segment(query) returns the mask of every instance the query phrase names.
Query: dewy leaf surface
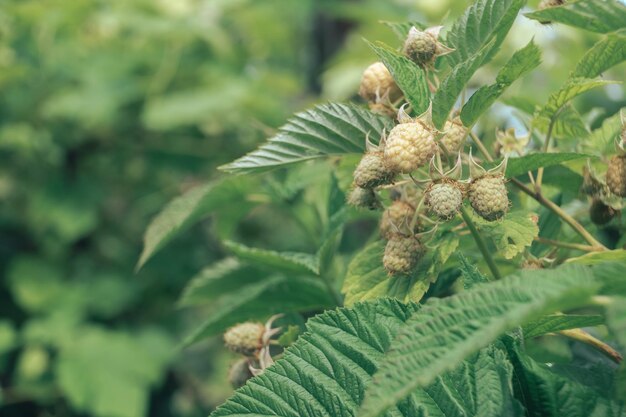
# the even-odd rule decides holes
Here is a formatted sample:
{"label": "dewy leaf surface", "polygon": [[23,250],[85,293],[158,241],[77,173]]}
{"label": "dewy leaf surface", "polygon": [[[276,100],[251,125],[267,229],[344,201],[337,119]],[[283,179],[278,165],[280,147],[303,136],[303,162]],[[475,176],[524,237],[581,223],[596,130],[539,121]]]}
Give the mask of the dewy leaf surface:
{"label": "dewy leaf surface", "polygon": [[399,403],[417,388],[427,386],[434,381],[436,377],[457,366],[460,362],[504,333],[540,315],[579,305],[585,302],[599,287],[588,268],[567,266],[551,270],[529,270],[521,271],[502,280],[477,286],[471,290],[443,299],[429,299],[418,313],[412,316],[400,330],[367,390],[366,397],[358,417],[374,417],[383,415],[385,411]]}
{"label": "dewy leaf surface", "polygon": [[[229,400],[214,412],[210,417],[243,416],[327,417],[353,417],[363,399],[365,390],[397,331],[420,308],[416,303],[405,304],[389,299],[380,299],[374,302],[359,303],[350,309],[343,308],[316,316],[307,322],[307,331],[288,349],[283,357],[261,375],[252,379]],[[495,346],[490,346],[469,357],[454,370],[435,379],[432,384],[424,389],[416,390],[405,400],[385,414],[390,417],[411,417],[418,416],[451,417],[455,416],[480,417],[522,416],[521,408],[514,398],[511,386],[512,368],[503,350]]]}
{"label": "dewy leaf surface", "polygon": [[265,171],[282,166],[317,158],[335,155],[355,153],[363,153],[365,149],[365,139],[368,134],[372,142],[378,143],[384,129],[388,131],[393,127],[393,121],[386,117],[375,114],[363,108],[354,105],[329,103],[296,114],[285,125],[280,128],[278,133],[264,144],[254,151],[220,168],[225,171],[233,173],[252,173]]}

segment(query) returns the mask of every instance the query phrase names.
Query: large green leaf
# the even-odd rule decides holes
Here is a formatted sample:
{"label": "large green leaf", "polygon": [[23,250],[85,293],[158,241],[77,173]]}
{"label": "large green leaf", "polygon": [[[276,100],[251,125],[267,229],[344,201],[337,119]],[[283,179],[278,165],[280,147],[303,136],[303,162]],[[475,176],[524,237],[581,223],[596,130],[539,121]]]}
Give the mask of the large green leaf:
{"label": "large green leaf", "polygon": [[389,118],[372,113],[362,108],[352,105],[328,103],[294,115],[285,125],[280,128],[278,134],[271,138],[263,145],[256,150],[220,168],[225,171],[233,173],[249,173],[265,171],[282,166],[316,158],[351,153],[362,153],[365,149],[365,139],[368,134],[373,143],[378,143],[384,129],[390,130],[393,126],[393,122]]}
{"label": "large green leaf", "polygon": [[470,98],[467,103],[463,106],[460,117],[465,126],[469,126],[473,125],[482,113],[491,106],[504,91],[515,81],[531,71],[539,65],[541,61],[541,52],[532,40],[527,46],[515,52],[511,58],[499,72],[496,78],[496,83],[479,88]]}
{"label": "large green leaf", "polygon": [[279,252],[249,247],[232,241],[227,241],[223,244],[239,258],[252,264],[280,271],[305,274],[313,274],[317,275],[319,272],[319,265],[317,257],[313,254],[289,252]]}
{"label": "large green leaf", "polygon": [[[550,95],[546,104],[536,112],[533,125],[542,131],[546,132],[549,128],[551,121],[555,120],[568,108],[566,107],[573,98],[590,90],[598,87],[613,83],[613,81],[597,80],[582,78],[570,78],[561,89]],[[563,130],[567,127],[560,127]]]}
{"label": "large green leaf", "polygon": [[[623,354],[626,354],[626,297],[615,297],[607,309],[607,324],[609,328],[619,344]],[[622,362],[617,379],[617,389],[616,391],[620,400],[626,401],[626,365]]]}
{"label": "large green leaf", "polygon": [[421,300],[431,284],[437,277],[441,268],[458,246],[458,238],[452,234],[446,234],[437,239],[435,245],[427,251],[418,264],[414,272],[407,276],[389,276],[383,266],[382,261],[385,245],[385,241],[377,241],[369,245],[354,257],[348,267],[342,290],[346,297],[345,304],[349,306],[357,302],[383,297],[391,297],[405,302]]}
{"label": "large green leaf", "polygon": [[455,21],[446,36],[446,45],[455,50],[446,58],[455,66],[467,61],[480,50],[491,40],[495,38],[494,47],[490,52],[497,50],[502,43],[520,10],[526,2],[525,0],[478,0],[471,5],[460,18]]}
{"label": "large green leaf", "polygon": [[[577,153],[562,152],[560,153],[533,153],[517,158],[511,158],[507,160],[506,177],[513,178],[521,175],[525,175],[528,171],[533,171],[541,167],[548,167],[561,164],[565,162],[578,160],[592,157],[592,155]],[[497,165],[497,162],[492,165]]]}
{"label": "large green leaf", "polygon": [[417,388],[427,386],[439,375],[457,366],[462,360],[494,340],[505,332],[544,314],[580,305],[586,301],[599,288],[589,269],[579,266],[568,266],[550,270],[525,270],[498,281],[476,286],[471,290],[443,299],[429,299],[418,313],[412,316],[400,330],[368,388],[360,416],[365,417],[379,416],[411,394]]}
{"label": "large green leaf", "polygon": [[599,33],[607,33],[624,28],[626,20],[626,6],[622,4],[617,0],[580,0],[570,2],[558,7],[552,7],[530,13],[525,14],[526,17],[537,20],[541,22],[549,21],[563,24]]}
{"label": "large green leaf", "polygon": [[247,205],[244,197],[254,184],[251,180],[243,178],[229,178],[225,180],[213,182],[195,187],[170,202],[151,222],[144,235],[144,247],[137,265],[137,269],[141,268],[155,253],[166,245],[169,241],[196,222],[218,208],[235,203]]}
{"label": "large green leaf", "polygon": [[[363,399],[365,390],[397,331],[418,308],[416,304],[405,305],[393,300],[384,299],[373,302],[356,304],[353,309],[342,309],[327,312],[312,319],[307,324],[307,331],[285,352],[284,356],[259,376],[252,379],[229,400],[213,413],[211,417],[241,416],[328,417],[355,417],[357,408]],[[422,390],[415,390],[410,397],[391,411],[388,416],[479,416],[484,417],[521,416],[521,409],[513,397],[511,383],[512,369],[503,351],[495,347],[489,347],[470,357],[451,372],[438,378],[429,386]]]}
{"label": "large green leaf", "polygon": [[492,239],[498,249],[498,253],[507,259],[511,259],[522,252],[533,243],[534,238],[538,237],[539,231],[538,224],[533,220],[534,214],[522,211],[516,211],[507,214],[502,220],[495,222],[489,222],[472,213],[473,220],[480,233],[486,237]]}
{"label": "large green leaf", "polygon": [[601,127],[594,130],[583,140],[581,140],[579,146],[585,152],[600,156],[613,153],[615,149],[615,139],[621,130],[622,128],[621,116],[618,110],[614,115],[604,120]]}
{"label": "large green leaf", "polygon": [[489,56],[493,51],[496,45],[493,39],[465,61],[463,61],[453,67],[449,74],[444,78],[434,96],[432,106],[432,119],[434,124],[438,129],[442,129],[452,109],[457,101],[459,96],[473,75],[487,60]]}
{"label": "large green leaf", "polygon": [[380,42],[374,44],[367,42],[370,46],[389,70],[408,101],[411,105],[414,112],[418,115],[424,113],[428,109],[430,102],[430,94],[424,70],[419,67],[409,59],[399,54],[388,46]]}
{"label": "large green leaf", "polygon": [[529,338],[540,336],[544,334],[563,330],[595,326],[603,324],[604,320],[602,316],[596,315],[575,315],[556,314],[545,316],[524,325],[523,330],[524,337]]}
{"label": "large green leaf", "polygon": [[[535,361],[522,350],[519,342],[510,337],[504,337],[505,342],[509,348],[509,355],[515,368],[515,378],[516,396],[523,404],[529,417],[626,417],[626,407],[617,404],[605,396],[611,394],[606,391],[600,392],[573,379],[557,373],[548,366]],[[587,371],[590,377],[594,376],[590,373],[602,371],[593,368]]]}
{"label": "large green leaf", "polygon": [[[279,313],[296,312],[304,312],[333,307],[335,303],[321,279],[295,276],[264,276],[255,270],[257,281],[249,283],[241,274],[233,275],[226,275],[216,282],[206,282],[187,295],[187,299],[193,299],[195,304],[199,304],[204,298],[206,304],[210,309],[203,323],[190,335],[185,339],[184,344],[188,345],[219,333],[229,326],[239,322],[251,319],[257,319]],[[207,291],[218,287],[221,291],[217,294]],[[238,281],[226,283],[226,279]],[[200,289],[203,295],[199,294]]]}
{"label": "large green leaf", "polygon": [[626,29],[613,33],[609,34],[604,38],[599,41],[586,53],[578,64],[572,75],[575,77],[581,77],[592,78],[598,76],[603,72],[613,66],[618,64],[626,59]]}

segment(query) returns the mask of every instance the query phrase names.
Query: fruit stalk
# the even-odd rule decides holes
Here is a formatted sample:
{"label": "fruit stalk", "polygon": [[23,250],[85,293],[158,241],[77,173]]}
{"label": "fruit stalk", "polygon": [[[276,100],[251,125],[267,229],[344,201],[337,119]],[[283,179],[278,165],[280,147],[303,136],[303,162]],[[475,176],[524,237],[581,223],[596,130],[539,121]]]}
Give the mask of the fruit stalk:
{"label": "fruit stalk", "polygon": [[467,225],[472,235],[488,266],[491,272],[494,277],[494,279],[498,280],[502,278],[501,274],[482,237],[478,231],[470,216],[465,207],[461,207],[460,213],[463,219]]}

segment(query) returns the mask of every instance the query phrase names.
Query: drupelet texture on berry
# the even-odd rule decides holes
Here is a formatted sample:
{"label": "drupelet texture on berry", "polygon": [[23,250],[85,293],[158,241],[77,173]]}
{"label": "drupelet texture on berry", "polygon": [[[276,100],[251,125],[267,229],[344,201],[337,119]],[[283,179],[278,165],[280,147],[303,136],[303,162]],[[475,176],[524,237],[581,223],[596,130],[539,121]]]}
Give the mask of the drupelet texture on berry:
{"label": "drupelet texture on berry", "polygon": [[490,221],[494,221],[503,217],[507,212],[509,208],[509,201],[504,176],[488,174],[473,180],[470,184],[468,193],[470,202],[472,207],[477,214],[484,219]]}
{"label": "drupelet texture on berry", "polygon": [[626,197],[626,155],[615,155],[609,160],[606,175],[606,183],[610,191],[614,194],[621,197]]}
{"label": "drupelet texture on berry", "polygon": [[363,188],[355,186],[350,192],[347,198],[347,203],[352,206],[359,208],[363,208],[371,210],[376,210],[382,207],[382,206],[376,194],[373,189],[369,188]]}
{"label": "drupelet texture on berry", "polygon": [[410,173],[420,167],[428,163],[438,150],[432,130],[428,126],[418,120],[417,122],[403,123],[396,125],[390,132],[387,138],[384,153],[384,160],[388,168],[396,172],[403,173]]}
{"label": "drupelet texture on berry", "polygon": [[415,207],[406,201],[400,200],[396,200],[384,211],[381,219],[379,228],[381,236],[386,239],[388,239],[395,234],[399,233],[409,235],[417,232],[418,225],[416,223],[415,230],[410,230],[412,221],[415,213]]}
{"label": "drupelet texture on berry", "polygon": [[358,187],[365,188],[373,188],[382,185],[391,183],[394,179],[395,173],[387,167],[383,160],[383,151],[370,151],[365,154],[354,171],[354,182]]}
{"label": "drupelet texture on berry", "polygon": [[414,270],[423,252],[423,248],[419,241],[414,236],[407,236],[400,234],[394,234],[389,240],[386,245],[383,258],[383,264],[385,268],[390,275],[403,275],[408,274]]}
{"label": "drupelet texture on berry", "polygon": [[440,181],[431,183],[425,191],[425,203],[428,208],[430,213],[440,219],[446,221],[454,218],[461,208],[463,200],[463,187],[456,181],[449,179],[445,179]]}
{"label": "drupelet texture on berry", "polygon": [[376,62],[368,67],[363,73],[359,91],[359,95],[366,100],[370,102],[376,102],[383,97],[387,97],[389,101],[394,101],[401,97],[402,93],[386,66],[381,62]]}
{"label": "drupelet texture on berry", "polygon": [[454,119],[446,121],[444,128],[444,134],[440,140],[443,145],[444,145],[446,150],[451,153],[457,153],[461,148],[467,135],[467,129],[463,125],[459,118]]}
{"label": "drupelet texture on berry", "polygon": [[238,324],[228,329],[224,335],[224,342],[227,348],[234,352],[247,356],[253,356],[262,348],[262,338],[265,331],[265,327],[262,323],[256,322],[243,322],[245,323]]}

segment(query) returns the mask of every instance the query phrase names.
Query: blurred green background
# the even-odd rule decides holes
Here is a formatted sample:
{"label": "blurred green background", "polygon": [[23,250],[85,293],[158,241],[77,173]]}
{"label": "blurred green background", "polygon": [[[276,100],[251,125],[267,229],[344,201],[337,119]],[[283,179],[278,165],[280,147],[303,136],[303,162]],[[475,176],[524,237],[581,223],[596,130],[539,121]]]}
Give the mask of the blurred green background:
{"label": "blurred green background", "polygon": [[[58,416],[131,417],[154,416],[205,416],[232,392],[224,377],[231,357],[215,338],[182,351],[176,347],[200,318],[195,310],[178,310],[175,303],[187,281],[203,267],[224,256],[217,235],[237,232],[249,241],[269,239],[261,235],[271,220],[275,246],[297,250],[289,236],[281,237],[279,222],[269,213],[239,220],[244,213],[234,213],[232,221],[217,225],[209,219],[172,243],[138,272],[134,272],[147,222],[171,199],[196,184],[218,176],[215,168],[256,147],[294,112],[326,100],[348,100],[356,94],[361,72],[374,58],[362,38],[399,45],[394,33],[378,21],[417,20],[434,26],[458,16],[469,2],[461,0],[326,0],[0,0],[0,317],[0,417]],[[504,48],[511,51],[525,45],[533,35],[544,50],[543,65],[525,80],[513,85],[508,96],[521,92],[539,102],[556,88],[597,36],[562,28],[551,28],[520,18]],[[609,88],[589,94],[582,106],[616,109],[624,104],[623,90]],[[475,85],[491,81],[501,61],[497,61],[477,75]],[[511,115],[503,106],[494,113],[494,127]]]}

